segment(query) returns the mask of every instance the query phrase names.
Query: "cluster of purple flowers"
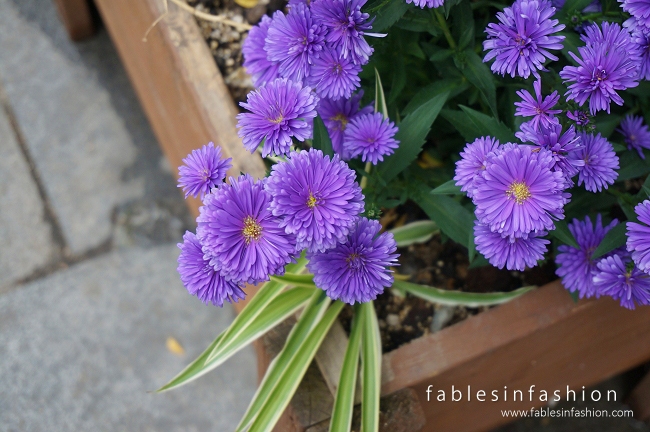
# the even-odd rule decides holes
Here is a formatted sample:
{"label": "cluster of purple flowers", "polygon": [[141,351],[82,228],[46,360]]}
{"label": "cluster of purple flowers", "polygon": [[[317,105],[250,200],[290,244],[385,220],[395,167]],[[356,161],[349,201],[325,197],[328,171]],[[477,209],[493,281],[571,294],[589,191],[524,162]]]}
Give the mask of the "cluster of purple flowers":
{"label": "cluster of purple flowers", "polygon": [[[315,283],[334,299],[340,299],[351,304],[372,300],[393,282],[391,266],[397,265],[396,243],[391,233],[379,233],[380,223],[359,217],[364,210],[363,196],[354,171],[336,155],[332,158],[317,150],[290,152],[286,160],[275,164],[269,177],[261,180],[245,175],[224,182],[226,161],[221,160],[221,148],[210,145],[194,152],[181,169],[179,182],[193,197],[201,194],[203,202],[197,222],[197,235],[187,232],[181,245],[178,270],[185,287],[204,302],[222,306],[225,301],[232,302],[245,297],[243,288],[246,283],[253,284],[269,280],[270,276],[283,274],[285,267],[305,250],[310,261],[308,268],[315,273]],[[336,277],[332,277],[331,269],[336,269]]]}

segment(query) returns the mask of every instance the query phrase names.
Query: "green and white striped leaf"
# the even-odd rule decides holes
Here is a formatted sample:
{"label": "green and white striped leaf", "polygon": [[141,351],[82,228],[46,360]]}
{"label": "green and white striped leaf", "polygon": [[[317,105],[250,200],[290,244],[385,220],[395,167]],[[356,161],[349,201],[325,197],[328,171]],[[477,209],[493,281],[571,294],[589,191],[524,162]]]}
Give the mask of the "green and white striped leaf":
{"label": "green and white striped leaf", "polygon": [[375,87],[375,112],[381,112],[384,118],[388,118],[388,110],[381,80],[379,73],[375,67],[376,86]]}
{"label": "green and white striped leaf", "polygon": [[[286,284],[275,281],[269,281],[263,285],[257,293],[240,313],[233,321],[223,334],[221,339],[217,342],[207,359],[206,362],[211,361],[219,355],[220,351],[224,351],[229,348],[229,345],[235,344],[242,333],[269,304],[273,299],[277,297],[286,286]],[[303,270],[307,262],[306,258],[300,257],[296,263],[287,265],[286,272],[298,273]]]}
{"label": "green and white striped leaf", "polygon": [[313,274],[304,274],[286,273],[281,276],[271,276],[271,280],[274,280],[285,284],[291,286],[296,286],[314,288],[316,287],[313,280],[314,277]]}
{"label": "green and white striped leaf", "polygon": [[430,220],[423,220],[414,222],[389,230],[393,235],[398,247],[404,247],[416,243],[423,243],[429,241],[433,235],[440,231],[436,223]]}
{"label": "green and white striped leaf", "polygon": [[201,355],[170,381],[156,392],[163,392],[183,385],[194,380],[219,366],[230,357],[247,345],[283,321],[307,303],[314,293],[314,289],[304,288],[293,288],[281,294],[273,300],[257,318],[244,331],[236,344],[230,345],[229,349],[223,351],[211,361],[206,362],[207,358],[221,338],[223,334],[218,336],[215,340]]}
{"label": "green and white striped leaf", "polygon": [[475,307],[497,305],[507,302],[528,292],[536,287],[523,287],[511,292],[473,293],[454,291],[450,291],[437,288],[403,281],[395,280],[392,287],[404,291],[433,303],[451,306],[458,306]]}
{"label": "green and white striped leaf", "polygon": [[344,358],[342,366],[330,424],[330,432],[348,432],[351,428],[359,361],[362,331],[363,331],[363,318],[361,310],[357,305],[351,328],[350,336]]}
{"label": "green and white striped leaf", "polygon": [[307,336],[298,348],[285,368],[283,374],[259,411],[250,428],[249,432],[270,432],[273,428],[289,403],[327,333],[345,304],[337,300],[325,313],[322,318]]}
{"label": "green and white striped leaf", "polygon": [[308,336],[320,321],[331,302],[323,290],[314,290],[308,304],[287,338],[284,347],[271,363],[250,404],[240,423],[237,428],[237,431],[245,430],[254,421],[260,410],[268,401],[269,396],[281,380],[289,364],[297,354],[302,345]]}
{"label": "green and white striped leaf", "polygon": [[362,324],[363,328],[362,341],[362,394],[361,417],[361,431],[366,432],[377,432],[379,428],[380,394],[381,386],[381,360],[382,356],[381,347],[381,342],[377,318],[373,303],[373,301],[360,304],[359,310],[362,312]]}

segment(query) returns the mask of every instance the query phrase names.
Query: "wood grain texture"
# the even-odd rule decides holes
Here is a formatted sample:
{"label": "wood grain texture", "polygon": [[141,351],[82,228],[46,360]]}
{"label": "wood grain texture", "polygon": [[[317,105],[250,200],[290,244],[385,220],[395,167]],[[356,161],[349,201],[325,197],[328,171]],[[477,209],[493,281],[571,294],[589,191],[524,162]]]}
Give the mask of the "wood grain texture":
{"label": "wood grain texture", "polygon": [[630,394],[626,402],[634,411],[634,416],[638,419],[644,421],[650,420],[650,373],[648,373],[637,385]]}
{"label": "wood grain texture", "polygon": [[70,38],[74,41],[80,41],[89,37],[95,33],[95,27],[89,5],[88,0],[55,0],[55,4],[57,8],[60,17]]}

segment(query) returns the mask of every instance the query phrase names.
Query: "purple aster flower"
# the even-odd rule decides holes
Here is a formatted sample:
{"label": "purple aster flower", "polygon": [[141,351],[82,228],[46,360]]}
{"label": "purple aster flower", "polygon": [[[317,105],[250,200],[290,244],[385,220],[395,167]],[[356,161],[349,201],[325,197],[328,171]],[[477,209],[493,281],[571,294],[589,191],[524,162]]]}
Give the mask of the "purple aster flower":
{"label": "purple aster flower", "polygon": [[255,283],[268,280],[270,275],[283,274],[285,265],[291,261],[295,250],[295,237],[289,234],[281,227],[279,218],[273,216],[269,209],[271,195],[264,190],[263,181],[255,181],[247,174],[236,179],[230,178],[230,184],[225,183],[206,197],[197,220],[197,235],[203,247],[204,255],[211,258],[210,264],[228,280]]}
{"label": "purple aster flower", "polygon": [[391,155],[400,143],[393,138],[399,129],[389,119],[385,119],[381,113],[356,115],[350,122],[345,130],[343,144],[344,154],[352,158],[361,155],[362,161],[364,162],[368,161],[375,165],[380,161],[383,161],[383,156]]}
{"label": "purple aster flower", "polygon": [[378,221],[365,218],[359,218],[353,227],[347,239],[333,248],[323,252],[307,254],[308,263],[307,267],[310,272],[314,274],[314,282],[319,288],[323,289],[330,298],[352,304],[356,302],[367,302],[373,300],[393,283],[393,275],[389,267],[397,265],[396,243],[391,233],[379,233],[381,226]]}
{"label": "purple aster flower", "polygon": [[360,79],[358,75],[361,71],[361,66],[353,63],[350,58],[343,58],[336,49],[327,47],[321,54],[319,58],[315,60],[310,72],[310,76],[307,79],[307,84],[315,88],[316,93],[320,96],[329,98],[333,100],[337,100],[341,98],[350,98],[353,92],[360,84]]}
{"label": "purple aster flower", "polygon": [[221,150],[219,146],[215,147],[213,141],[199,149],[193,150],[186,158],[182,160],[183,165],[179,167],[179,176],[178,187],[182,188],[185,194],[185,198],[190,196],[203,198],[213,187],[221,183],[225,178],[227,172],[231,167],[231,158],[226,159],[222,159]]}
{"label": "purple aster flower", "polygon": [[627,249],[631,254],[631,258],[639,269],[646,273],[650,273],[650,226],[650,201],[646,200],[635,207],[635,211],[638,217],[640,223],[632,222],[627,222]]}
{"label": "purple aster flower", "polygon": [[408,4],[412,4],[411,3],[423,9],[426,7],[429,8],[437,8],[443,5],[444,4],[444,0],[406,0],[407,5]]}
{"label": "purple aster flower", "polygon": [[366,64],[373,50],[364,38],[364,34],[371,30],[374,19],[370,19],[369,14],[361,12],[361,8],[368,0],[317,0],[311,6],[314,19],[327,28],[326,42],[340,49],[344,59],[350,55],[352,61],[357,64]]}
{"label": "purple aster flower", "polygon": [[640,56],[639,65],[640,65],[639,74],[640,79],[650,80],[650,28],[642,25],[638,25],[631,29],[633,43],[636,45]]}
{"label": "purple aster flower", "polygon": [[265,42],[272,20],[269,16],[264,15],[259,23],[250,30],[247,37],[242,44],[243,65],[251,76],[254,85],[258,87],[279,77],[279,63],[270,61],[264,48]]}
{"label": "purple aster flower", "polygon": [[310,120],[317,116],[315,109],[319,99],[311,91],[310,87],[304,87],[299,83],[284,79],[277,79],[248,94],[247,103],[241,102],[240,105],[251,112],[237,114],[239,134],[246,149],[253,153],[263,141],[262,157],[266,157],[270,154],[281,155],[289,151],[292,144],[292,136],[301,141],[311,137],[313,128]]}
{"label": "purple aster flower", "polygon": [[583,133],[578,135],[581,137],[581,147],[576,151],[569,154],[569,158],[583,161],[584,165],[578,167],[579,174],[578,181],[579,186],[585,183],[585,189],[592,192],[600,192],[603,188],[607,189],[609,185],[613,184],[618,176],[617,170],[619,169],[619,159],[614,150],[612,145],[603,137],[599,134],[595,135],[591,134]]}
{"label": "purple aster flower", "polygon": [[244,299],[245,295],[239,283],[228,281],[210,265],[209,260],[205,260],[203,254],[201,245],[195,234],[187,231],[183,237],[184,242],[177,245],[182,250],[178,260],[178,272],[183,284],[191,295],[195,295],[205,304],[211,303],[220,307],[223,306],[224,301],[232,302],[236,302],[240,299]]}
{"label": "purple aster flower", "polygon": [[643,117],[628,115],[621,121],[620,128],[616,130],[622,134],[628,147],[630,150],[635,149],[638,153],[640,158],[645,159],[643,149],[650,149],[650,132],[647,125],[643,124]]}
{"label": "purple aster flower", "polygon": [[638,21],[640,25],[643,25],[650,28],[650,3],[646,0],[618,0],[622,5],[622,9],[630,14],[634,18]]}
{"label": "purple aster flower", "polygon": [[589,115],[586,111],[578,110],[573,111],[567,111],[566,116],[571,120],[575,122],[577,126],[582,126],[580,127],[586,126],[590,123],[590,119]]}
{"label": "purple aster flower", "polygon": [[349,156],[343,154],[343,143],[344,133],[349,122],[356,116],[373,112],[373,107],[369,105],[363,108],[359,109],[359,103],[364,93],[360,90],[358,94],[354,95],[349,99],[340,99],[336,101],[325,98],[321,99],[320,103],[317,109],[327,128],[331,139],[334,151],[340,155],[344,159],[349,159]]}
{"label": "purple aster flower", "polygon": [[597,265],[597,271],[593,278],[593,284],[599,295],[606,295],[620,301],[621,306],[630,309],[634,309],[636,305],[646,305],[650,304],[650,275],[643,272],[636,267],[628,256],[624,255],[615,254],[599,261]]}
{"label": "purple aster flower", "polygon": [[486,29],[488,39],[483,43],[484,51],[488,51],[484,59],[484,63],[496,59],[490,69],[495,73],[503,75],[508,74],[512,77],[517,76],[528,78],[531,73],[539,77],[538,70],[544,70],[543,64],[547,59],[558,60],[549,50],[561,50],[564,36],[554,35],[566,27],[557,20],[551,19],[555,11],[548,0],[516,0],[513,5],[496,14],[500,24],[490,23]]}
{"label": "purple aster flower", "polygon": [[629,33],[619,25],[615,23],[603,23],[602,29],[595,24],[585,29],[590,38],[583,37],[587,42],[586,46],[578,48],[580,57],[570,53],[579,66],[565,66],[559,75],[566,83],[570,83],[566,92],[567,100],[575,100],[581,107],[588,100],[591,115],[601,110],[606,110],[609,114],[611,101],[622,106],[623,100],[617,91],[638,86],[639,60],[637,47],[633,44]]}
{"label": "purple aster flower", "polygon": [[553,219],[563,219],[563,207],[568,197],[563,192],[565,185],[564,174],[552,170],[555,164],[552,152],[542,149],[538,151],[530,146],[511,146],[491,158],[483,174],[476,179],[473,199],[476,206],[476,213],[481,223],[489,226],[490,230],[506,236],[525,237],[530,233],[554,229]]}
{"label": "purple aster flower", "polygon": [[540,238],[548,234],[544,231],[529,234],[527,238],[503,236],[498,233],[490,231],[488,226],[475,221],[474,233],[476,249],[494,266],[501,269],[505,266],[509,270],[517,270],[522,271],[528,268],[536,266],[538,261],[543,259],[550,241],[542,238]]}
{"label": "purple aster flower", "polygon": [[583,222],[575,218],[568,226],[579,248],[575,248],[567,245],[560,245],[555,259],[557,267],[556,274],[560,277],[565,288],[572,292],[578,291],[580,298],[597,295],[592,279],[597,269],[596,262],[592,258],[593,253],[610,230],[618,224],[618,220],[614,220],[608,225],[603,228],[601,215],[598,214],[594,225],[588,215]]}
{"label": "purple aster flower", "polygon": [[455,177],[456,185],[461,187],[461,191],[466,192],[468,197],[472,199],[475,186],[475,180],[486,167],[488,155],[492,153],[498,149],[500,145],[497,139],[489,137],[480,137],[473,142],[465,146],[464,150],[460,153],[461,159],[456,164]]}
{"label": "purple aster flower", "polygon": [[356,174],[336,155],[331,159],[319,150],[312,150],[291,153],[287,161],[274,165],[264,188],[272,198],[269,207],[275,217],[280,217],[280,225],[288,233],[296,236],[297,250],[307,249],[313,252],[326,250],[333,247],[338,243],[344,241],[359,215],[365,209],[361,189],[355,180]]}
{"label": "purple aster flower", "polygon": [[[590,4],[581,11],[584,14],[599,12],[603,9],[601,5],[600,0],[593,0]],[[567,1],[565,0],[551,0],[552,6],[558,9],[562,9]]]}
{"label": "purple aster flower", "polygon": [[280,10],[274,13],[272,23],[269,28],[264,47],[270,61],[279,63],[279,72],[281,76],[296,81],[302,81],[309,73],[309,69],[315,58],[319,56],[325,45],[325,28],[319,24],[313,19],[309,8],[303,4],[296,4],[290,8],[289,12],[286,16]]}
{"label": "purple aster flower", "polygon": [[541,88],[541,80],[539,79],[533,83],[535,94],[535,98],[526,90],[516,91],[522,100],[521,102],[515,102],[516,109],[515,116],[532,117],[531,123],[535,129],[540,124],[550,127],[553,119],[555,119],[555,115],[561,113],[563,110],[555,110],[551,109],[558,103],[560,96],[556,90],[550,95],[543,99]]}

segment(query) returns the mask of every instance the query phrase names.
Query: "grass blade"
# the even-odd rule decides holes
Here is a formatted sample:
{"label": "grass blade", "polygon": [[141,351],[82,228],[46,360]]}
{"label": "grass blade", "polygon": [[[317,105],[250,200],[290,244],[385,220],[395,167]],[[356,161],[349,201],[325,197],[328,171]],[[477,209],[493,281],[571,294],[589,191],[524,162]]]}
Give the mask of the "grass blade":
{"label": "grass blade", "polygon": [[375,309],[372,301],[368,302],[362,303],[359,308],[362,312],[363,321],[362,326],[362,394],[361,417],[361,430],[364,432],[377,432],[379,428],[379,412],[381,381],[381,342]]}
{"label": "grass blade", "polygon": [[363,313],[360,307],[355,307],[355,313],[352,324],[351,331],[341,371],[330,424],[330,432],[348,432],[351,427],[358,370],[362,330],[363,330]]}
{"label": "grass blade", "polygon": [[315,290],[310,298],[309,302],[298,321],[290,333],[282,350],[270,364],[263,379],[258,388],[246,412],[237,428],[238,431],[246,429],[255,419],[262,407],[266,404],[271,393],[281,380],[286,371],[288,365],[296,355],[301,346],[311,332],[321,319],[330,303],[329,299],[322,290]]}
{"label": "grass blade", "polygon": [[285,369],[284,373],[260,410],[249,430],[251,432],[270,432],[286,408],[295,392],[322,342],[343,307],[344,303],[337,301],[326,311],[322,318],[309,334],[298,348]]}
{"label": "grass blade", "polygon": [[433,303],[451,306],[458,306],[475,307],[495,305],[505,303],[534,289],[536,287],[523,287],[511,292],[473,293],[443,290],[438,288],[401,281],[395,280],[392,287],[404,291]]}
{"label": "grass blade", "polygon": [[218,336],[215,340],[202,354],[175,377],[156,392],[163,392],[187,384],[217,367],[241,349],[277,325],[294,313],[312,297],[314,290],[307,288],[293,288],[277,296],[242,334],[237,343],[230,346],[228,350],[221,352],[219,356],[206,363],[207,358],[224,334]]}
{"label": "grass blade", "polygon": [[384,118],[388,118],[388,111],[386,101],[382,84],[381,79],[379,73],[375,67],[376,86],[375,87],[375,106],[374,108],[375,112],[381,112]]}
{"label": "grass blade", "polygon": [[428,241],[436,233],[440,231],[436,223],[430,220],[423,220],[414,222],[389,230],[393,235],[398,247],[404,247],[416,243],[423,243]]}

